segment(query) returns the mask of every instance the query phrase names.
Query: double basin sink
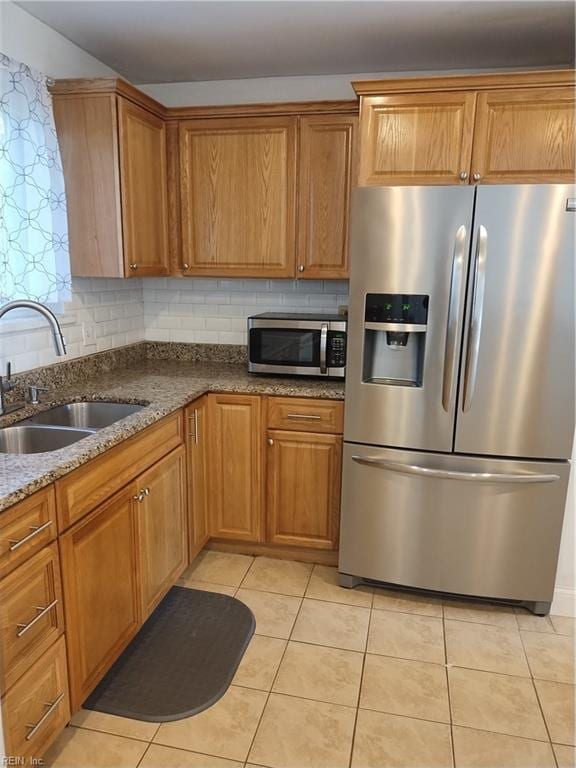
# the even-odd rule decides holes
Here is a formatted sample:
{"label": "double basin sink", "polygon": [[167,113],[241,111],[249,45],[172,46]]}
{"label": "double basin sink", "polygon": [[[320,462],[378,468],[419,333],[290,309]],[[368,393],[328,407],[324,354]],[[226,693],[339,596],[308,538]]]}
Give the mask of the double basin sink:
{"label": "double basin sink", "polygon": [[146,406],[128,403],[106,402],[74,402],[69,404],[54,407],[30,417],[15,425],[0,429],[0,453],[29,454],[53,451],[70,445],[141,410]]}

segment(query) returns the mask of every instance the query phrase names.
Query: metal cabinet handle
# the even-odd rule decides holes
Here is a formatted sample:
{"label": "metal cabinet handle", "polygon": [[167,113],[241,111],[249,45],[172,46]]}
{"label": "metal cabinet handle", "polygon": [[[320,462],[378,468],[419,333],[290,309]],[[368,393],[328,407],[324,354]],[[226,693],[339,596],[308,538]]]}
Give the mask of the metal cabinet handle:
{"label": "metal cabinet handle", "polygon": [[320,342],[320,370],[321,374],[327,374],[327,349],[328,327],[328,323],[322,323],[321,327]]}
{"label": "metal cabinet handle", "polygon": [[376,466],[383,469],[404,474],[443,479],[447,479],[476,482],[525,484],[530,483],[548,483],[558,481],[559,475],[553,474],[528,474],[464,472],[453,470],[442,470],[390,461],[373,457],[366,457],[353,455],[352,460],[358,463]]}
{"label": "metal cabinet handle", "polygon": [[36,724],[27,724],[26,727],[31,729],[26,738],[27,741],[31,740],[46,721],[55,711],[64,698],[64,693],[61,693],[53,702],[44,704],[48,709]]}
{"label": "metal cabinet handle", "polygon": [[299,265],[298,268],[298,272],[303,273],[305,269],[305,266],[303,265]]}
{"label": "metal cabinet handle", "polygon": [[138,264],[136,263],[131,263],[129,266],[132,271],[133,269],[133,271],[138,269]]}
{"label": "metal cabinet handle", "polygon": [[308,414],[288,413],[287,418],[291,419],[314,420],[321,420],[321,415]]}
{"label": "metal cabinet handle", "polygon": [[143,489],[141,489],[137,494],[132,497],[132,498],[140,504],[143,500],[145,495]]}
{"label": "metal cabinet handle", "polygon": [[21,637],[58,604],[58,599],[54,599],[50,604],[45,607],[36,606],[35,610],[40,612],[27,624],[17,624],[18,631],[17,632],[17,637],[20,638]]}
{"label": "metal cabinet handle", "polygon": [[454,372],[456,364],[457,342],[457,333],[462,295],[462,279],[464,272],[466,237],[467,231],[465,226],[461,225],[458,229],[456,234],[453,253],[451,283],[445,345],[442,396],[442,404],[444,411],[449,412],[453,396]]}
{"label": "metal cabinet handle", "polygon": [[199,432],[198,415],[198,411],[195,409],[189,417],[190,431],[190,436],[195,445],[199,443]]}
{"label": "metal cabinet handle", "polygon": [[10,553],[16,550],[52,525],[52,521],[48,521],[40,526],[28,526],[32,532],[19,540],[9,540],[10,545],[9,549]]}
{"label": "metal cabinet handle", "polygon": [[477,172],[475,172],[472,177],[474,181],[479,181],[481,178],[481,174]]}
{"label": "metal cabinet handle", "polygon": [[183,263],[182,267],[186,270],[189,269],[189,264],[187,263]]}
{"label": "metal cabinet handle", "polygon": [[485,289],[485,276],[487,252],[487,229],[481,224],[478,230],[475,259],[472,307],[466,361],[464,398],[462,407],[464,412],[469,411],[474,394],[476,385],[482,321],[484,293]]}
{"label": "metal cabinet handle", "polygon": [[274,444],[274,440],[272,438],[268,438],[267,441],[267,442],[269,446],[273,446]]}
{"label": "metal cabinet handle", "polygon": [[465,181],[468,177],[468,173],[465,171],[461,171],[459,174],[460,181],[461,180]]}

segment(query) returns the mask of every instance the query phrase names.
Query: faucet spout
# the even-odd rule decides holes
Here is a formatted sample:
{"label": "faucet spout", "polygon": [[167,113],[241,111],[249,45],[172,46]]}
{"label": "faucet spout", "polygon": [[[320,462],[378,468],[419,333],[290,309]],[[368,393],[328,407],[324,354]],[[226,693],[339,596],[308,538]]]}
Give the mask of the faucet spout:
{"label": "faucet spout", "polygon": [[35,301],[22,299],[9,302],[0,307],[0,319],[8,312],[15,309],[30,309],[40,314],[48,321],[52,334],[54,347],[57,355],[61,356],[66,354],[66,346],[64,337],[58,320],[52,311],[41,303]]}

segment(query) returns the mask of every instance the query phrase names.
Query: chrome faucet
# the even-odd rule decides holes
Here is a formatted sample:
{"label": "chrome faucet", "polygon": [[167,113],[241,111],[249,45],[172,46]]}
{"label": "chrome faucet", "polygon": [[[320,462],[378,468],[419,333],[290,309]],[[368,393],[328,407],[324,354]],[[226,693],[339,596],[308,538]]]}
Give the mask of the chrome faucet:
{"label": "chrome faucet", "polygon": [[[57,355],[61,356],[66,354],[66,347],[64,337],[59,323],[53,312],[41,303],[35,301],[22,299],[9,302],[0,307],[0,319],[11,310],[18,309],[28,309],[33,310],[45,317],[50,326],[55,350]],[[14,389],[11,380],[11,370],[10,363],[8,363],[5,377],[0,376],[0,416],[10,411],[23,406],[19,404],[11,407],[6,406],[4,394]]]}

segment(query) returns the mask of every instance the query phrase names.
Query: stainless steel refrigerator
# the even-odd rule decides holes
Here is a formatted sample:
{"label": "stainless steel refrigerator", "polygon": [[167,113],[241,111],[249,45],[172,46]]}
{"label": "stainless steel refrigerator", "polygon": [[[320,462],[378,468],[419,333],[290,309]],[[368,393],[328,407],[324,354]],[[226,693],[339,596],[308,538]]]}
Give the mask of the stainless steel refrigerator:
{"label": "stainless steel refrigerator", "polygon": [[574,251],[576,188],[572,185],[481,186],[360,188],[355,191],[352,210],[351,273],[339,573],[342,586],[353,586],[363,579],[423,589],[525,603],[536,613],[547,614],[552,599],[569,473],[574,426]]}

